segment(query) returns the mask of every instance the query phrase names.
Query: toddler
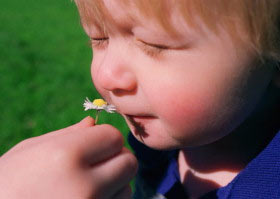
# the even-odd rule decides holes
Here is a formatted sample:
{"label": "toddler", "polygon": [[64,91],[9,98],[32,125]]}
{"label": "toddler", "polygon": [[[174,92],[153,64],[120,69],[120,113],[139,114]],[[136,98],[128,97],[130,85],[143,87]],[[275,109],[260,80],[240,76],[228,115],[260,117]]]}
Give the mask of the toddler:
{"label": "toddler", "polygon": [[[129,141],[135,152],[136,157],[124,148],[120,132],[108,125],[93,125],[94,121],[90,117],[73,126],[22,142],[0,158],[0,183],[2,198],[91,198],[98,199],[131,198],[128,183],[136,175],[135,199],[165,198],[210,198],[280,198],[280,123],[278,114],[280,110],[279,80],[280,40],[279,34],[280,2],[271,0],[215,0],[211,1],[193,0],[122,0],[118,1],[106,0],[75,0],[80,14],[82,26],[90,39],[93,50],[93,58],[91,70],[94,85],[107,102],[116,106],[117,110],[125,119],[131,130]],[[24,184],[19,179],[26,179]],[[21,164],[24,169],[16,167]],[[137,174],[137,161],[139,166]]]}
{"label": "toddler", "polygon": [[[278,142],[276,134],[280,127],[279,117],[272,110],[279,110],[279,90],[272,83],[278,74],[277,67],[280,53],[279,38],[279,1],[236,0],[232,1],[193,1],[188,0],[174,1],[104,1],[76,0],[84,29],[91,40],[93,51],[93,60],[91,68],[93,82],[100,93],[109,103],[114,104],[126,120],[136,140],[130,136],[130,142],[141,165],[136,180],[136,198],[150,198],[156,195],[160,198],[236,197],[247,198],[263,197],[274,198],[280,197],[279,189],[280,175],[278,168],[279,154],[272,159],[271,154],[277,155],[279,147],[270,150],[269,141]],[[264,164],[260,163],[263,159],[271,162]],[[263,150],[269,150],[268,154],[259,153]],[[170,152],[159,152],[166,149]]]}

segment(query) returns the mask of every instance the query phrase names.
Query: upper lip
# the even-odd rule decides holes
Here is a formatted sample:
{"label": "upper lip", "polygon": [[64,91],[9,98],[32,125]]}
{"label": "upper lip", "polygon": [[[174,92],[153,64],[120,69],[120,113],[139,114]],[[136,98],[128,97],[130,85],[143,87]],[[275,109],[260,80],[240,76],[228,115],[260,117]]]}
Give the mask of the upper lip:
{"label": "upper lip", "polygon": [[132,117],[157,117],[154,114],[146,112],[146,111],[144,112],[143,110],[138,112],[139,111],[128,111],[128,109],[125,110],[121,109],[120,110],[117,106],[117,112],[122,115]]}

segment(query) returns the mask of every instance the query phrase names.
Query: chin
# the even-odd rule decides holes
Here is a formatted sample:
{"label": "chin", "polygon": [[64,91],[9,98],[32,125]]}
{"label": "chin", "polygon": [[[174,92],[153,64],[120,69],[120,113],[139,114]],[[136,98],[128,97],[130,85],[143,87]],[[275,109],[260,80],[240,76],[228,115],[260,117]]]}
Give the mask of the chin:
{"label": "chin", "polygon": [[145,145],[150,148],[157,150],[166,151],[183,148],[181,144],[170,138],[161,137],[154,134],[153,133],[149,134],[148,133],[144,135],[139,134],[139,133],[132,130],[132,133],[137,140]]}
{"label": "chin", "polygon": [[[201,140],[202,136],[200,132],[194,132],[191,130],[188,131],[186,130],[170,128],[166,131],[167,128],[156,121],[147,123],[144,124],[127,120],[127,123],[132,133],[136,139],[140,142],[153,149],[158,150],[165,150],[163,151],[171,150],[180,149],[188,147],[195,147],[201,145],[207,144],[207,140]],[[186,133],[182,133],[183,130]]]}

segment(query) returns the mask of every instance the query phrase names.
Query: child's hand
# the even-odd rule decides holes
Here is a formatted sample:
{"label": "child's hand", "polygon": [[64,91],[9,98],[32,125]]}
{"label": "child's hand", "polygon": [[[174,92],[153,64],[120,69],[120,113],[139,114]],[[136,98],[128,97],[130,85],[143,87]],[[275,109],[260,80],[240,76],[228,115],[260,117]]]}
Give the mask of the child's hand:
{"label": "child's hand", "polygon": [[135,174],[137,169],[137,160],[128,150],[123,147],[123,141],[122,136],[119,131],[109,125],[101,125],[93,126],[94,120],[89,117],[83,120],[79,123],[64,129],[53,132],[37,137],[25,140],[14,147],[0,158],[0,198],[15,199],[45,199],[87,199],[91,198],[98,199],[112,199],[119,198],[123,199],[130,198],[130,190],[129,183]]}

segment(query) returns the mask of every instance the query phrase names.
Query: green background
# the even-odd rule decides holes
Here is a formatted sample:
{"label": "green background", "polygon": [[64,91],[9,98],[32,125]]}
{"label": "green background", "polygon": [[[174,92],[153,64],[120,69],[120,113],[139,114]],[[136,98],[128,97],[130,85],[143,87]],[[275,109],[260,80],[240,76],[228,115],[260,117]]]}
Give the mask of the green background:
{"label": "green background", "polygon": [[[24,139],[44,134],[73,124],[79,121],[88,115],[94,115],[94,112],[84,112],[82,105],[86,97],[93,99],[99,97],[92,83],[90,73],[90,64],[92,56],[92,52],[88,44],[88,39],[81,27],[77,10],[73,1],[69,0],[64,0],[60,1],[54,0],[31,0],[25,1],[19,0],[2,2],[0,8],[0,156],[17,143]],[[123,119],[117,114],[112,114],[102,113],[99,118],[99,123],[108,123],[118,128],[124,135],[129,131]]]}

